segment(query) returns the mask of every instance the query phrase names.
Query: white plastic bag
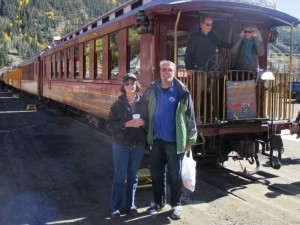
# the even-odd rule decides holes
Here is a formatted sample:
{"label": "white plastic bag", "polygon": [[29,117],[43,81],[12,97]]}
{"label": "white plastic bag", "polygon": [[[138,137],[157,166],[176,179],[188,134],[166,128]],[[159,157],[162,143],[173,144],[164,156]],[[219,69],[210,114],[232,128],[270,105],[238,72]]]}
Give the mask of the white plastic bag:
{"label": "white plastic bag", "polygon": [[183,185],[189,190],[193,192],[195,190],[196,176],[196,161],[193,160],[192,152],[191,150],[187,152],[185,152],[182,162],[182,167],[181,174]]}

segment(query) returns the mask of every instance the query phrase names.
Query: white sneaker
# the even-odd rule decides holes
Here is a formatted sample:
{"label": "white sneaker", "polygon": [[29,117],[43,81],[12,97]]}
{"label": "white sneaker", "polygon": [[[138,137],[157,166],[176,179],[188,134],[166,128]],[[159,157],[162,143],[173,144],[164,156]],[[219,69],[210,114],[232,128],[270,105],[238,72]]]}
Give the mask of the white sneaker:
{"label": "white sneaker", "polygon": [[181,219],[182,217],[182,207],[180,206],[175,206],[174,208],[173,206],[172,212],[173,210],[172,217],[174,219]]}

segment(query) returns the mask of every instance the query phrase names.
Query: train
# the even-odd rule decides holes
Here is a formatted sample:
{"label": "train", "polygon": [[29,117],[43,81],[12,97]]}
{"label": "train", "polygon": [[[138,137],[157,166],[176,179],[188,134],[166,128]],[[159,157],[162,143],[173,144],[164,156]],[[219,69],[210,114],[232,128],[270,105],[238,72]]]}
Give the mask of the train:
{"label": "train", "polygon": [[[257,26],[262,35],[262,41],[267,50],[270,43],[275,42],[278,37],[277,28],[281,26],[289,27],[292,41],[293,32],[300,20],[276,9],[275,0],[260,1],[256,0],[194,0],[186,1],[164,0],[129,0],[65,36],[54,39],[53,43],[11,70],[2,75],[5,83],[18,90],[36,96],[42,101],[55,103],[58,107],[67,108],[84,115],[98,127],[107,118],[111,104],[117,99],[123,75],[129,72],[136,74],[143,91],[159,76],[159,62],[164,59],[173,61],[177,66],[176,77],[186,84],[191,94],[194,104],[198,135],[197,143],[193,147],[194,159],[213,161],[220,166],[231,158],[244,161],[254,167],[247,173],[256,173],[260,168],[260,156],[265,155],[269,158],[270,166],[277,170],[282,166],[281,158],[284,148],[280,134],[283,129],[293,129],[291,97],[292,63],[283,71],[269,71],[268,52],[259,57],[259,71],[253,75],[253,71],[242,70],[243,80],[234,79],[232,68],[234,57],[228,49],[215,49],[218,66],[210,70],[189,70],[185,68],[184,57],[187,46],[192,35],[199,30],[199,18],[209,15],[214,18],[213,32],[220,40],[232,44],[238,37],[242,28],[250,24]],[[251,116],[243,116],[243,110],[249,110],[251,105]],[[291,44],[290,53],[292,62],[293,48]],[[199,85],[205,91],[200,91]]]}

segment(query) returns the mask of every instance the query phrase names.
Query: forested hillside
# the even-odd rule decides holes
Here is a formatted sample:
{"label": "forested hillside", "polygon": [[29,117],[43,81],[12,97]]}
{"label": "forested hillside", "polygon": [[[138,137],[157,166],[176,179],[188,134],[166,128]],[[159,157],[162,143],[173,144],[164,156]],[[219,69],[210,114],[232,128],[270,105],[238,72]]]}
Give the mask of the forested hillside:
{"label": "forested hillside", "polygon": [[14,58],[8,56],[17,56],[22,59],[29,57],[51,43],[53,36],[57,35],[61,36],[64,35],[106,12],[117,5],[122,4],[122,0],[0,0],[0,67],[11,65]]}
{"label": "forested hillside", "polygon": [[[287,71],[289,67],[290,55],[289,53],[290,49],[290,28],[288,27],[283,27],[279,28],[280,35],[278,41],[275,43],[269,43],[268,46],[268,59],[270,67],[269,69],[272,71]],[[299,26],[293,29],[293,57],[293,68],[292,68],[294,72],[300,71],[300,30]]]}

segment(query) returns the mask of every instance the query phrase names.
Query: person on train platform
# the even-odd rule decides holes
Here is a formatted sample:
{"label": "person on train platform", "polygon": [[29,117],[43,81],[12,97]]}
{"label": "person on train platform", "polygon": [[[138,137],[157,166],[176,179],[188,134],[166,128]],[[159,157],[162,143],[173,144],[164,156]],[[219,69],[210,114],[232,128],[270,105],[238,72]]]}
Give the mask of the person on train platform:
{"label": "person on train platform", "polygon": [[148,125],[147,142],[153,147],[150,151],[150,172],[152,180],[153,196],[153,201],[147,210],[147,213],[153,215],[164,209],[166,202],[166,174],[168,170],[170,180],[170,204],[172,208],[172,219],[182,219],[181,196],[182,187],[181,170],[182,160],[185,151],[190,151],[192,145],[196,142],[197,132],[193,104],[190,93],[185,85],[175,77],[176,69],[176,65],[170,61],[162,60],[160,63],[160,78],[157,80],[145,91],[144,96],[148,104]]}
{"label": "person on train platform", "polygon": [[213,69],[216,65],[216,54],[219,48],[230,48],[232,45],[219,41],[216,36],[211,32],[213,24],[213,18],[208,16],[200,18],[200,31],[192,35],[187,47],[184,60],[187,70],[199,70],[204,71],[202,70],[208,71]]}
{"label": "person on train platform", "polygon": [[[264,46],[262,42],[262,38],[260,33],[256,26],[246,26],[242,31],[238,39],[232,47],[231,46],[230,52],[236,56],[236,58],[235,62],[233,66],[233,70],[241,71],[245,70],[250,71],[254,71],[252,72],[256,73],[259,67],[259,61],[258,57],[264,55],[265,51],[265,50]],[[239,76],[238,80],[241,80],[241,74],[239,74]]]}
{"label": "person on train platform", "polygon": [[300,110],[299,110],[296,118],[295,121],[296,122],[300,123]]}
{"label": "person on train platform", "polygon": [[4,91],[5,87],[5,83],[2,76],[0,78],[0,82],[2,93]]}
{"label": "person on train platform", "polygon": [[300,110],[299,110],[294,122],[291,130],[291,135],[295,134],[297,135],[296,137],[297,139],[300,138]]}
{"label": "person on train platform", "polygon": [[125,211],[127,215],[133,216],[138,214],[137,208],[135,204],[135,197],[138,181],[138,172],[143,155],[146,142],[146,108],[144,105],[142,96],[140,92],[141,87],[134,74],[129,73],[123,76],[123,82],[120,89],[122,94],[118,98],[112,105],[106,123],[106,127],[112,134],[112,147],[113,157],[114,175],[112,183],[111,211],[110,218],[115,219],[120,218],[123,201],[123,196],[126,180],[125,203]]}

